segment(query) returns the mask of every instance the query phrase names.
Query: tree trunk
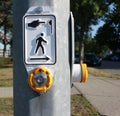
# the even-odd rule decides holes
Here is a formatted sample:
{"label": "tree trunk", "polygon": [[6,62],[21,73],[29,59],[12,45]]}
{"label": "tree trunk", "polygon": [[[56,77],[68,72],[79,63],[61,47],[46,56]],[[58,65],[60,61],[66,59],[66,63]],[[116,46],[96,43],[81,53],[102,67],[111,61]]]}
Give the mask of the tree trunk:
{"label": "tree trunk", "polygon": [[6,31],[6,27],[4,27],[4,38],[3,42],[4,46],[3,51],[3,57],[7,56],[6,55],[6,48],[7,44]]}
{"label": "tree trunk", "polygon": [[80,64],[82,64],[84,59],[84,44],[85,38],[83,29],[81,28],[80,34],[80,38],[79,51],[80,60]]}

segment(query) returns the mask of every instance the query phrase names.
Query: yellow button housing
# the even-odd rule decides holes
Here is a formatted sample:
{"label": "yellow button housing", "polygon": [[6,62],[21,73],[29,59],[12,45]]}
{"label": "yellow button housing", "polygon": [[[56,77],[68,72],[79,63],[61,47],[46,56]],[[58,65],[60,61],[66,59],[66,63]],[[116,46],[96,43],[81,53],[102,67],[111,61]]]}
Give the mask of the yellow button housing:
{"label": "yellow button housing", "polygon": [[88,77],[88,74],[87,65],[83,63],[82,65],[81,63],[81,82],[86,82]]}
{"label": "yellow button housing", "polygon": [[[53,78],[51,73],[50,70],[46,69],[48,68],[43,67],[40,67],[36,68],[30,72],[28,79],[28,82],[31,89],[37,92],[45,92],[51,88],[53,82]],[[37,83],[35,80],[37,76],[38,78]],[[44,83],[41,82],[44,81]],[[40,85],[39,83],[40,81]]]}

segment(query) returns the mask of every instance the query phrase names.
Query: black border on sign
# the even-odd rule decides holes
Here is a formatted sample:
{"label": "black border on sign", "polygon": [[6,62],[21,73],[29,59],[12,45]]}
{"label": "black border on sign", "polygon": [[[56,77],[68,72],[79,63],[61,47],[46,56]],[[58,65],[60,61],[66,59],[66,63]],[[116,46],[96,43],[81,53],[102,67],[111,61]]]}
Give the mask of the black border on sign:
{"label": "black border on sign", "polygon": [[[23,18],[23,62],[27,65],[52,65],[56,64],[57,58],[56,53],[57,49],[56,44],[56,17],[53,15],[25,15]],[[31,63],[27,63],[25,60],[25,18],[30,16],[44,16],[42,17],[49,16],[47,17],[52,16],[55,18],[55,62],[53,63],[34,63],[36,64]]]}

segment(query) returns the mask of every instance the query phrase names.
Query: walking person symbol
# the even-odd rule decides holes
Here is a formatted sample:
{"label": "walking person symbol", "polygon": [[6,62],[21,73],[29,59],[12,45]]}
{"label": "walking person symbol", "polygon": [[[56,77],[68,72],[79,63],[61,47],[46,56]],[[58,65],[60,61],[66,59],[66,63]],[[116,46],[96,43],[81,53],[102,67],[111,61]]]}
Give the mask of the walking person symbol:
{"label": "walking person symbol", "polygon": [[47,41],[43,38],[44,34],[42,33],[41,32],[41,36],[36,39],[36,46],[35,55],[38,51],[39,47],[41,47],[42,53],[45,54],[45,49],[42,43],[42,42],[47,43]]}

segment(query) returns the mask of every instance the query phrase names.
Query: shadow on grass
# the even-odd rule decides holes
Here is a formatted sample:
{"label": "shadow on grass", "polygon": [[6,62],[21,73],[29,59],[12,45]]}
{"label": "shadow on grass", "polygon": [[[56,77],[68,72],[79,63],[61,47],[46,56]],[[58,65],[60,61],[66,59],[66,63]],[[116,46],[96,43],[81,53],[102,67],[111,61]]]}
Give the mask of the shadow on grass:
{"label": "shadow on grass", "polygon": [[13,65],[11,64],[7,65],[0,65],[0,68],[13,68]]}

